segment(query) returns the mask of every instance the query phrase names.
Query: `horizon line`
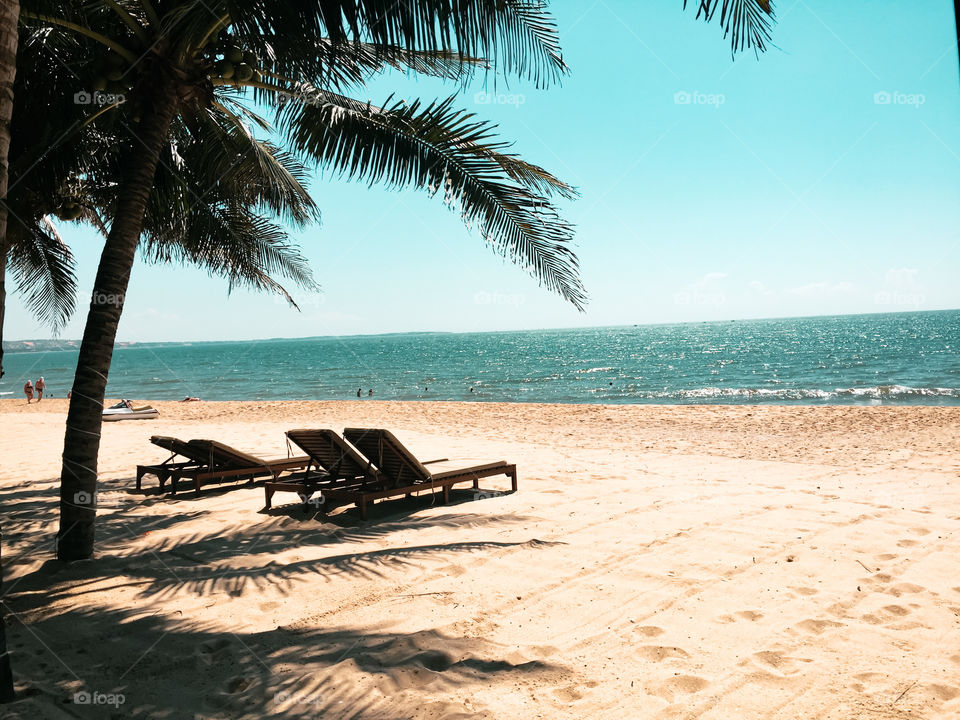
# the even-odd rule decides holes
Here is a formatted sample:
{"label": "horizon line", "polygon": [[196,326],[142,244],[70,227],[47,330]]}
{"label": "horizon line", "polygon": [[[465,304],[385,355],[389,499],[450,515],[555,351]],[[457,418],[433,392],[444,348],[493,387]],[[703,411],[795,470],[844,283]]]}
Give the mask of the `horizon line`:
{"label": "horizon line", "polygon": [[[462,330],[456,331],[434,330],[410,330],[386,332],[327,335],[318,335],[232,339],[194,340],[117,340],[115,345],[119,347],[135,345],[171,345],[260,342],[295,341],[323,339],[341,339],[387,337],[403,335],[455,335],[559,331],[568,330],[603,329],[709,324],[739,322],[758,322],[776,320],[804,320],[820,318],[845,317],[867,317],[877,315],[914,314],[948,312],[958,312],[960,308],[940,308],[942,309],[886,311],[880,312],[774,316],[734,318],[719,320],[694,320],[667,322],[651,322],[603,325],[578,325],[559,327],[538,327],[503,330]],[[82,339],[60,340],[56,338],[27,338],[29,339],[3,340],[4,345],[19,343],[62,343],[67,345],[66,349],[79,348]]]}

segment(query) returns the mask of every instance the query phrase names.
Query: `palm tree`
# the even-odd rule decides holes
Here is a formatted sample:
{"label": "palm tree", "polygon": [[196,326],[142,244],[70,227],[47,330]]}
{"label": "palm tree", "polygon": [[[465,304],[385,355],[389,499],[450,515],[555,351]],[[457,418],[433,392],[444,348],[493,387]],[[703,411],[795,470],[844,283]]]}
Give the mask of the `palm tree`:
{"label": "palm tree", "polygon": [[[85,117],[73,101],[69,66],[80,63],[75,48],[60,44],[52,49],[46,36],[21,32],[18,64],[27,71],[18,74],[10,156],[9,224],[6,238],[8,266],[27,305],[40,320],[59,330],[75,308],[76,284],[72,254],[60,235],[57,221],[85,221],[106,234],[105,219],[110,215],[120,174],[115,136],[97,129],[79,127]],[[225,118],[215,113],[193,138],[180,126],[176,146],[191,157],[207,157],[204,162],[187,162],[180,172],[171,172],[172,159],[162,165],[145,220],[142,244],[147,260],[192,262],[227,278],[230,282],[290,295],[272,276],[285,276],[308,290],[316,287],[303,256],[289,244],[287,234],[261,216],[251,223],[249,208],[264,204],[274,215],[286,215],[295,226],[317,219],[318,210],[304,188],[306,169],[298,160],[251,136],[230,137],[224,130]],[[72,142],[55,142],[67,134]],[[249,221],[238,226],[236,220],[246,217]],[[222,216],[235,222],[217,221]]]}
{"label": "palm tree", "polygon": [[[0,327],[3,322],[3,301],[5,297],[6,251],[5,242],[7,218],[6,202],[8,182],[7,176],[8,154],[10,142],[10,126],[13,109],[13,87],[16,69],[19,5],[18,0],[8,0],[0,4]],[[5,615],[0,605],[0,703],[8,703],[14,699],[13,679],[5,632]],[[2,338],[0,338],[0,378],[2,374]],[[2,591],[2,560],[0,560],[0,591]],[[0,555],[2,555],[2,532],[0,532]]]}
{"label": "palm tree", "polygon": [[[172,129],[179,121],[188,126],[213,108],[231,118],[238,129],[250,118],[238,90],[254,88],[258,99],[279,105],[280,129],[297,150],[352,176],[443,190],[500,250],[523,262],[548,286],[582,307],[585,297],[570,247],[573,229],[559,220],[546,195],[555,192],[569,196],[573,190],[545,171],[504,152],[502,145],[490,141],[490,128],[443,103],[379,108],[354,102],[337,91],[370,75],[370,67],[401,64],[418,70],[468,73],[472,56],[491,56],[506,68],[545,81],[563,71],[552,25],[542,9],[525,2],[504,3],[490,1],[467,3],[465,10],[451,15],[438,6],[425,12],[398,5],[383,10],[377,2],[321,3],[307,11],[288,3],[214,2],[201,6],[187,2],[94,2],[78,7],[58,2],[26,2],[24,16],[40,27],[59,27],[109,49],[102,64],[107,73],[88,76],[89,87],[101,86],[126,100],[104,115],[132,129],[124,148],[124,181],[118,188],[113,221],[102,255],[80,353],[67,422],[61,489],[61,522],[57,555],[63,559],[89,558],[93,549],[95,508],[76,499],[95,496],[97,450],[103,398],[118,321],[149,198]],[[299,101],[280,104],[278,98],[292,96]]]}
{"label": "palm tree", "polygon": [[[9,147],[11,139],[10,128],[13,109],[13,88],[16,72],[16,61],[18,41],[19,0],[5,0],[0,6],[0,327],[2,327],[4,316],[5,283],[7,250],[6,243],[7,208],[6,201],[8,182],[7,172]],[[0,338],[0,379],[3,375],[2,364],[3,353],[1,336]]]}

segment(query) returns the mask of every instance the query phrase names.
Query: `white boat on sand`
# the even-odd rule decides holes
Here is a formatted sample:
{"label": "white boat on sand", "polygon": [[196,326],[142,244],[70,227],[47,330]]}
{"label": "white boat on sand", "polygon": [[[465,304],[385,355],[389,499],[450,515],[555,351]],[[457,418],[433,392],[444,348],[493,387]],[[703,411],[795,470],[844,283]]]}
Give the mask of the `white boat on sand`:
{"label": "white boat on sand", "polygon": [[159,412],[153,407],[148,405],[136,406],[129,400],[122,400],[122,401],[108,408],[103,411],[103,421],[115,421],[137,419],[151,419],[159,416]]}

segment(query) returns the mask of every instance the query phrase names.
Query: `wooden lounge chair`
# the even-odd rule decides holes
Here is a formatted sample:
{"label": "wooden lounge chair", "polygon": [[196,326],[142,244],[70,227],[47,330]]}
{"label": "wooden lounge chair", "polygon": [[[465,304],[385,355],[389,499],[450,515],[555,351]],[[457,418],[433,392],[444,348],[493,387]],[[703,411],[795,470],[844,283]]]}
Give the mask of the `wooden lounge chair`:
{"label": "wooden lounge chair", "polygon": [[[366,487],[342,487],[336,484],[322,491],[325,499],[335,500],[340,499],[356,503],[363,519],[367,516],[367,502],[427,490],[434,492],[438,489],[442,490],[444,502],[449,502],[449,489],[459,483],[472,482],[474,488],[479,489],[479,479],[503,474],[511,478],[513,491],[517,491],[517,476],[516,465],[500,461],[459,468],[446,459],[421,463],[389,430],[346,428],[343,436],[366,457],[378,470],[375,485]],[[435,465],[434,469],[427,469],[426,465]]]}
{"label": "wooden lounge chair", "polygon": [[[156,438],[168,444],[154,443],[171,450],[174,454],[167,463],[156,466],[138,466],[137,488],[140,489],[142,475],[149,473],[156,474],[161,481],[161,491],[167,478],[171,480],[171,493],[176,494],[180,480],[186,478],[194,481],[198,495],[204,484],[229,480],[252,479],[269,476],[275,479],[285,472],[307,468],[310,459],[305,456],[267,460],[245,453],[230,446],[211,440],[195,439],[185,443],[172,438]],[[170,462],[177,454],[187,458],[187,462],[179,463]]]}
{"label": "wooden lounge chair", "polygon": [[321,491],[335,483],[342,488],[362,489],[379,481],[380,474],[370,461],[362,456],[335,431],[327,429],[297,429],[286,432],[287,439],[306,453],[311,461],[305,472],[289,476],[280,481],[269,481],[264,485],[266,509],[272,508],[272,496],[278,491],[295,492],[306,503],[315,491]]}
{"label": "wooden lounge chair", "polygon": [[[143,476],[149,474],[155,475],[159,481],[161,492],[163,492],[165,484],[172,474],[200,468],[204,463],[204,458],[200,457],[197,450],[184,441],[177,438],[165,436],[151,436],[150,441],[154,444],[172,453],[168,459],[157,465],[138,465],[136,475],[136,490],[141,491]],[[173,462],[179,456],[187,459],[185,461]]]}

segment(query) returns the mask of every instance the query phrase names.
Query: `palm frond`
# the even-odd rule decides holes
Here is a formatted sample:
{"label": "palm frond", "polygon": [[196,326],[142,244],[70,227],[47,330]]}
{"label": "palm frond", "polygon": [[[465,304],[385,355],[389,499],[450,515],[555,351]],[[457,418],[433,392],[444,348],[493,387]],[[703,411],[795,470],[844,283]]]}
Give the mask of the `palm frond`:
{"label": "palm frond", "polygon": [[[772,38],[772,28],[774,21],[774,10],[772,0],[696,0],[698,8],[696,18],[711,22],[719,8],[720,14],[720,24],[724,32],[724,38],[730,37],[732,55],[752,48],[757,54],[765,51]],[[688,0],[684,0],[683,6],[686,10]]]}
{"label": "palm frond", "polygon": [[74,313],[77,287],[74,258],[66,244],[62,241],[56,228],[48,218],[34,226],[16,222],[8,224],[8,238],[11,242],[8,260],[8,267],[16,281],[17,290],[29,310],[41,321],[51,325],[55,333],[59,332]]}
{"label": "palm frond", "polygon": [[418,0],[414,2],[396,2],[392,0],[302,0],[296,3],[264,3],[252,0],[207,0],[214,16],[223,11],[231,17],[231,29],[246,46],[258,50],[273,61],[275,71],[287,77],[308,80],[321,86],[332,57],[323,57],[317,48],[317,38],[328,38],[330,51],[349,53],[348,46],[354,43],[369,43],[371,48],[398,48],[408,52],[446,53],[452,51],[464,57],[485,58],[500,71],[527,77],[540,86],[556,80],[568,70],[561,57],[556,24],[544,0]]}
{"label": "palm frond", "polygon": [[495,127],[452,105],[454,98],[425,105],[388,100],[384,107],[376,107],[325,91],[310,91],[311,101],[283,106],[278,113],[278,125],[286,131],[291,145],[343,176],[392,187],[414,186],[434,194],[442,190],[446,203],[460,212],[468,227],[477,226],[484,239],[498,252],[523,267],[544,286],[583,310],[587,296],[578,276],[578,262],[572,247],[573,227],[562,219],[547,197],[552,191],[569,197],[574,190],[545,171],[504,152],[509,145],[492,139]]}

